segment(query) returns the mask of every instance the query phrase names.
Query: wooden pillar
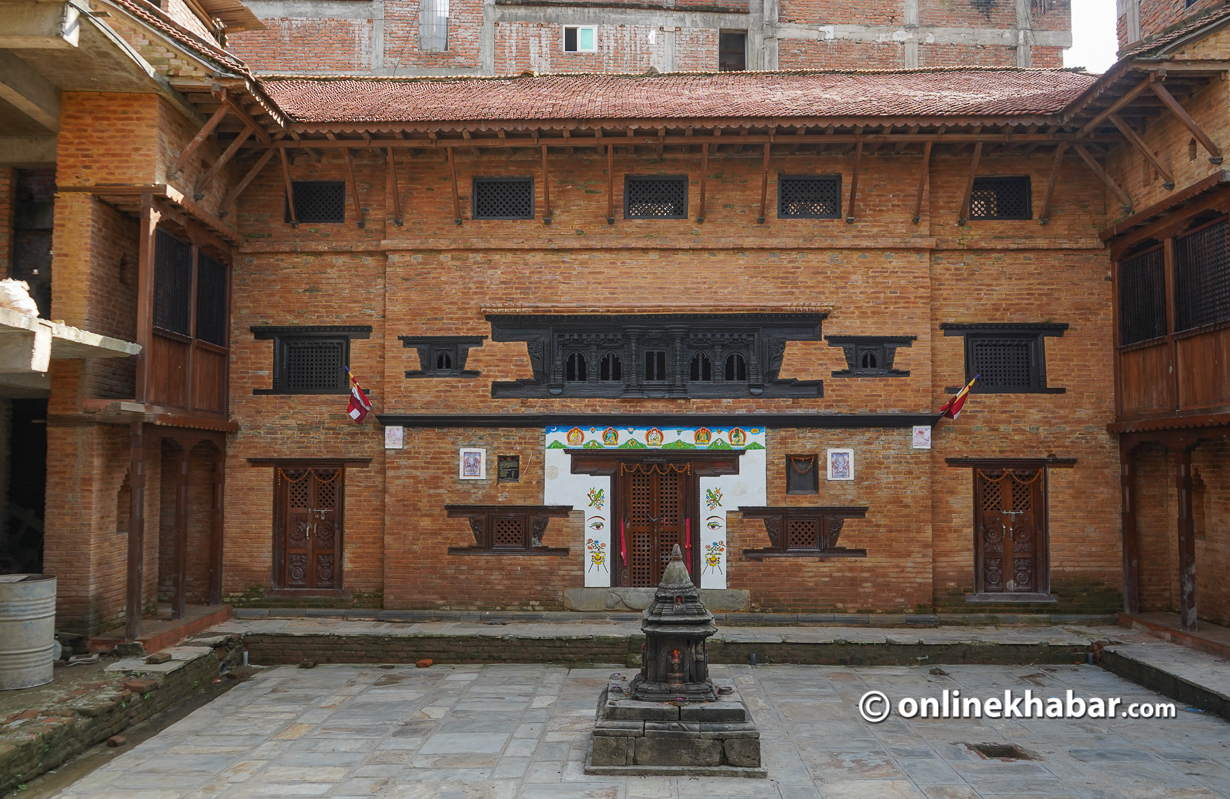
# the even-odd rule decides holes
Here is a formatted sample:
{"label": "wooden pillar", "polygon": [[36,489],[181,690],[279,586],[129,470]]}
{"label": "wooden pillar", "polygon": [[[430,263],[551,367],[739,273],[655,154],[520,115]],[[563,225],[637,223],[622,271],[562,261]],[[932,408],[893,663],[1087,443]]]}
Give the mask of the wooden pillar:
{"label": "wooden pillar", "polygon": [[1187,446],[1175,451],[1178,515],[1178,547],[1180,599],[1179,608],[1181,628],[1186,631],[1194,631],[1197,627],[1196,579],[1195,549],[1192,494],[1193,484],[1191,469],[1191,450]]}
{"label": "wooden pillar", "polygon": [[1134,500],[1135,482],[1135,447],[1131,442],[1120,441],[1120,453],[1122,506],[1123,593],[1125,613],[1134,614],[1139,612],[1139,534],[1136,517]]}
{"label": "wooden pillar", "polygon": [[224,515],[225,449],[225,444],[216,444],[213,467],[213,503],[211,513],[211,524],[209,574],[209,589],[208,604],[213,605],[222,604],[223,535]]}
{"label": "wooden pillar", "polygon": [[187,527],[189,480],[189,462],[190,448],[182,444],[176,453],[176,466],[177,480],[175,506],[173,551],[173,571],[172,620],[182,619],[186,612],[187,545]]}
{"label": "wooden pillar", "polygon": [[143,543],[144,523],[145,454],[144,422],[132,422],[130,430],[130,512],[127,554],[127,585],[125,619],[126,623],[125,638],[127,642],[135,642],[141,634],[144,547]]}

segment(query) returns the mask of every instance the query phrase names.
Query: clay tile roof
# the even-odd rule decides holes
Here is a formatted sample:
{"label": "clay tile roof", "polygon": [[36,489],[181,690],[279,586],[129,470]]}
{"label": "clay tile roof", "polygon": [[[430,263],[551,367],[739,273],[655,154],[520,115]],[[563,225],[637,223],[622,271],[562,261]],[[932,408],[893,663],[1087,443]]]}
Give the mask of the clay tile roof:
{"label": "clay tile roof", "polygon": [[1145,58],[1159,54],[1169,46],[1186,38],[1191,34],[1199,32],[1203,29],[1230,22],[1230,5],[1223,5],[1185,20],[1154,36],[1143,39],[1131,47],[1121,52],[1121,57]]}
{"label": "clay tile roof", "polygon": [[108,1],[185,48],[230,71],[247,77],[251,74],[245,63],[213,42],[208,41],[170,19],[163,11],[142,0],[108,0]]}
{"label": "clay tile roof", "polygon": [[678,73],[652,76],[577,74],[489,78],[324,78],[301,76],[264,76],[259,83],[293,120],[305,123],[431,123],[465,121],[702,119],[706,118],[943,117],[1048,115],[1057,113],[1096,81],[1096,76],[1071,71],[963,68],[903,71]]}

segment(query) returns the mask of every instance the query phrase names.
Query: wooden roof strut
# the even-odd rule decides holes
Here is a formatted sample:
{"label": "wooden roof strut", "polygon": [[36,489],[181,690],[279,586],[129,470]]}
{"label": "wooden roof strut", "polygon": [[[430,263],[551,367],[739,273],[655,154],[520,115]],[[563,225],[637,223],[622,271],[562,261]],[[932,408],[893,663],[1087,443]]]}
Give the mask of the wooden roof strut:
{"label": "wooden roof strut", "polygon": [[1220,165],[1224,160],[1220,149],[1199,126],[1160,81],[1150,81],[1148,85],[1162,101],[1189,130],[1192,134],[1205,148],[1210,153],[1209,162],[1215,165]]}
{"label": "wooden roof strut", "polygon": [[357,187],[354,175],[351,155],[349,147],[343,150],[346,170],[355,213],[357,218],[357,225],[360,229],[365,227],[365,221]]}
{"label": "wooden roof strut", "polygon": [[856,205],[858,184],[860,173],[863,150],[863,142],[861,138],[857,142],[855,154],[855,161],[852,175],[849,202],[848,203],[846,220],[847,224],[851,224],[855,221],[856,215]]}
{"label": "wooden roof strut", "polygon": [[204,190],[218,173],[234,156],[254,131],[249,125],[243,131],[230,145],[218,159],[197,181],[194,187],[193,197],[196,201],[204,198]]}
{"label": "wooden roof strut", "polygon": [[290,214],[292,227],[297,228],[299,224],[295,207],[293,189],[292,183],[289,172],[288,156],[285,149],[279,150],[281,158],[281,162],[286,194],[287,204]]}
{"label": "wooden roof strut", "polygon": [[706,198],[708,163],[709,147],[707,143],[702,145],[702,160],[700,182],[699,213],[696,221],[703,224],[705,220],[706,210]]}
{"label": "wooden roof strut", "polygon": [[550,178],[547,159],[548,149],[544,143],[541,148],[542,176],[544,199],[544,208],[543,223],[547,225],[551,224],[553,220],[553,216],[550,195]]}
{"label": "wooden roof strut", "polygon": [[402,226],[404,222],[401,206],[396,173],[396,168],[393,148],[388,148],[387,153],[388,180],[391,193],[394,213],[394,221],[397,226]]}
{"label": "wooden roof strut", "polygon": [[614,191],[613,164],[613,144],[608,143],[606,147],[607,151],[607,171],[608,175],[607,212],[607,221],[609,225],[615,224],[614,203],[613,197]]}
{"label": "wooden roof strut", "polygon": [[1068,145],[1065,141],[1057,147],[1054,157],[1050,176],[1046,192],[1042,211],[1039,217],[1039,224],[1044,225],[1048,224],[1053,205],[1054,192],[1057,186],[1063,159]]}
{"label": "wooden roof strut", "polygon": [[[1175,179],[1171,171],[1167,168],[1134,130],[1117,114],[1111,114],[1109,119],[1129,141],[1132,145],[1136,147],[1157,170],[1164,180],[1163,187],[1168,190],[1173,190],[1175,186]],[[1064,148],[1063,143],[1059,147]]]}
{"label": "wooden roof strut", "polygon": [[456,173],[455,158],[453,147],[446,147],[446,156],[450,170],[452,198],[454,214],[454,222],[457,226],[462,224]]}
{"label": "wooden roof strut", "polygon": [[930,165],[933,143],[929,141],[925,143],[924,148],[917,189],[912,223],[918,225],[921,220],[921,212],[923,199],[929,177]]}
{"label": "wooden roof strut", "polygon": [[767,185],[768,181],[770,152],[771,146],[769,142],[765,142],[764,145],[762,171],[762,181],[760,197],[759,210],[757,220],[757,224],[764,224],[766,217]]}
{"label": "wooden roof strut", "polygon": [[225,103],[217,109],[206,123],[197,133],[180,154],[174,163],[167,176],[168,180],[181,171],[191,157],[218,125],[230,110],[229,106]]}
{"label": "wooden roof strut", "polygon": [[[219,207],[218,216],[223,217],[229,213],[229,209],[251,182],[264,168],[277,150],[269,147],[245,176],[225,197]],[[279,152],[285,153],[285,150]]]}
{"label": "wooden roof strut", "polygon": [[1107,185],[1120,201],[1125,211],[1130,213],[1133,205],[1130,195],[1111,178],[1082,144],[1074,144],[1073,148],[1091,170],[1098,177]]}
{"label": "wooden roof strut", "polygon": [[972,190],[976,179],[977,171],[982,152],[983,143],[979,140],[974,146],[969,173],[957,222],[959,226],[964,226],[968,220],[972,195]]}

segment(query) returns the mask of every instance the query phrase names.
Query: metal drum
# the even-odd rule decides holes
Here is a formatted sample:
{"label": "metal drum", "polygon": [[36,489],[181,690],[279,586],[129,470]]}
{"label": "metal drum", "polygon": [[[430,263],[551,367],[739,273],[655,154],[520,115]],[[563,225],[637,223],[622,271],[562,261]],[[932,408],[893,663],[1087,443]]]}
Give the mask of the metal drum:
{"label": "metal drum", "polygon": [[56,595],[56,576],[42,574],[0,575],[0,690],[20,689],[46,684],[53,679],[53,666]]}

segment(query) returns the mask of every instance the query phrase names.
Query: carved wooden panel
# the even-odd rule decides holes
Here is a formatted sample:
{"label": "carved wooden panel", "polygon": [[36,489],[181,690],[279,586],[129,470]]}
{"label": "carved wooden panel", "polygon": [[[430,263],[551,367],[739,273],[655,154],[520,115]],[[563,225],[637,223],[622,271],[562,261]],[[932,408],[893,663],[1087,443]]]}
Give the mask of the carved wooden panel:
{"label": "carved wooden panel", "polygon": [[278,588],[331,590],[341,587],[340,565],[342,540],[341,498],[344,470],[336,467],[298,467],[288,465],[275,468],[275,584]]}
{"label": "carved wooden panel", "polygon": [[989,469],[975,469],[976,592],[981,593],[1039,593],[1046,590],[1040,568],[1043,562],[1045,538],[1043,504],[1044,470]]}

